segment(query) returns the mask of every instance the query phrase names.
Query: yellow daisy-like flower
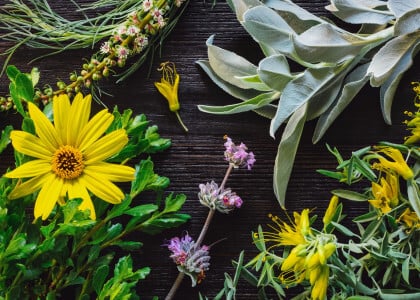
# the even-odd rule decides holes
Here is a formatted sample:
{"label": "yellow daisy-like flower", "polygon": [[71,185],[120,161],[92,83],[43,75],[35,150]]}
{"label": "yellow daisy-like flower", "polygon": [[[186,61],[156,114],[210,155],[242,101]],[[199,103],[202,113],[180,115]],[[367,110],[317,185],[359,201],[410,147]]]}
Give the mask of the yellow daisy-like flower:
{"label": "yellow daisy-like flower", "polygon": [[53,125],[36,105],[28,103],[29,115],[34,123],[36,136],[27,132],[14,130],[10,136],[14,147],[17,151],[36,159],[25,163],[4,176],[11,178],[32,178],[23,182],[19,182],[9,195],[9,199],[16,199],[30,194],[40,190],[35,203],[34,212],[35,219],[41,216],[43,220],[47,219],[57,202],[63,203],[67,194],[69,198],[83,198],[79,209],[84,210],[89,209],[91,219],[96,219],[95,210],[90,196],[89,191],[103,200],[113,204],[120,203],[124,197],[123,193],[113,182],[133,181],[135,170],[128,166],[113,164],[104,161],[117,153],[128,143],[127,133],[122,129],[116,130],[106,135],[103,135],[113,121],[113,115],[105,109],[99,112],[89,120],[91,108],[91,95],[84,97],[79,92],[71,104],[67,95],[56,96],[53,101],[54,123]]}

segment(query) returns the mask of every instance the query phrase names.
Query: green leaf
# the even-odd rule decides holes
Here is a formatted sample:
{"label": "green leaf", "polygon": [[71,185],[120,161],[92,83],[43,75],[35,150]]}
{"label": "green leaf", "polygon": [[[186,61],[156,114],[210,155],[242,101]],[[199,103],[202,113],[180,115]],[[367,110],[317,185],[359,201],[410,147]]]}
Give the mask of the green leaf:
{"label": "green leaf", "polygon": [[404,0],[388,0],[387,4],[390,9],[395,15],[398,19],[399,18],[408,12],[412,10],[417,9],[420,7],[420,0],[412,0],[408,1]]}
{"label": "green leaf", "polygon": [[186,200],[186,195],[184,194],[177,194],[174,198],[172,193],[168,195],[165,200],[165,204],[164,213],[175,212],[179,211],[182,207]]}
{"label": "green leaf", "polygon": [[410,269],[410,261],[411,257],[409,256],[403,261],[402,266],[402,271],[401,269],[402,276],[404,280],[407,284],[410,284],[410,279],[409,281],[410,275],[409,277]]}
{"label": "green leaf", "polygon": [[285,201],[286,191],[292,170],[297,150],[306,119],[307,102],[295,111],[288,122],[284,130],[278,149],[275,161],[273,179],[274,193],[282,208],[285,208]]}
{"label": "green leaf", "polygon": [[328,110],[321,115],[318,120],[314,131],[312,143],[316,143],[320,140],[327,130],[337,118],[351,102],[354,98],[358,92],[359,92],[369,79],[366,75],[366,71],[369,65],[370,64],[364,64],[354,69],[345,79],[340,93],[334,103],[330,106]]}
{"label": "green leaf", "polygon": [[137,217],[142,217],[146,215],[149,215],[154,212],[158,209],[158,206],[153,204],[143,204],[145,205],[140,205],[127,210],[123,213],[125,214]]}
{"label": "green leaf", "polygon": [[289,39],[291,35],[295,34],[295,32],[281,16],[273,10],[265,6],[261,5],[252,8],[246,11],[244,15],[244,20],[242,25],[255,40],[268,46],[284,54],[291,54],[293,51],[293,46]]}
{"label": "green leaf", "polygon": [[396,21],[394,29],[394,34],[397,36],[403,35],[419,31],[420,27],[420,21],[419,23],[420,15],[420,7],[417,7],[419,8],[409,11],[403,15]]}
{"label": "green leaf", "polygon": [[409,49],[401,58],[396,64],[392,71],[389,75],[387,79],[383,82],[380,88],[380,98],[381,108],[384,119],[387,124],[391,124],[391,109],[394,97],[398,87],[398,85],[404,74],[413,64],[413,57],[417,54],[420,49],[420,42]]}
{"label": "green leaf", "polygon": [[290,73],[289,65],[287,60],[284,55],[279,54],[270,56],[260,61],[257,71],[260,79],[268,86],[277,91],[282,91],[289,81],[291,81],[295,76]]}
{"label": "green leaf", "polygon": [[333,190],[332,193],[340,198],[341,198],[354,201],[363,202],[367,201],[368,199],[369,198],[365,195],[354,191],[349,190],[335,189],[337,190]]}
{"label": "green leaf", "polygon": [[308,69],[300,76],[289,82],[282,93],[275,117],[272,119],[270,127],[270,135],[273,137],[280,125],[288,118],[300,107],[311,99],[315,94],[328,85],[329,81],[334,79],[337,75],[338,71],[334,68],[325,68],[323,69]]}
{"label": "green leaf", "polygon": [[16,88],[18,89],[18,94],[20,98],[26,100],[24,101],[33,102],[34,92],[34,90],[31,79],[25,74],[21,73],[16,76],[15,81]]}
{"label": "green leaf", "polygon": [[365,242],[371,239],[377,232],[377,231],[382,224],[382,220],[380,219],[375,219],[377,220],[372,220],[370,224],[369,224],[364,232],[363,231],[362,238],[362,242]]}
{"label": "green leaf", "polygon": [[142,242],[134,241],[119,241],[112,243],[113,246],[117,246],[126,251],[135,251],[139,249],[143,246],[143,244]]}
{"label": "green leaf", "polygon": [[420,191],[417,184],[414,179],[410,179],[412,180],[407,180],[407,193],[409,202],[413,210],[416,212],[417,216],[420,216],[420,194],[419,196]]}
{"label": "green leaf", "polygon": [[264,82],[262,82],[257,73],[256,75],[240,76],[236,76],[236,79],[240,80],[249,88],[264,92],[268,92],[271,91],[271,88],[267,86]]}
{"label": "green leaf", "polygon": [[6,73],[10,81],[15,82],[17,75],[21,73],[17,67],[13,65],[8,65],[6,69]]}
{"label": "green leaf", "polygon": [[350,230],[344,226],[336,222],[331,221],[333,222],[329,223],[331,224],[339,231],[347,236],[352,237],[357,237],[357,234],[354,233]]}
{"label": "green leaf", "polygon": [[99,294],[102,288],[109,273],[109,266],[107,265],[102,265],[95,269],[95,270],[93,274],[92,285],[96,293]]}
{"label": "green leaf", "polygon": [[225,114],[232,114],[244,112],[252,110],[255,110],[267,105],[276,100],[280,97],[280,92],[270,92],[268,93],[264,93],[243,102],[224,106],[212,106],[200,105],[198,106],[199,110],[208,113],[224,115]]}
{"label": "green leaf", "polygon": [[377,52],[373,57],[370,64],[366,74],[370,75],[370,82],[372,86],[376,87],[382,85],[389,77],[407,52],[419,42],[420,35],[420,31],[409,34],[399,36],[389,41],[381,48]]}
{"label": "green leaf", "polygon": [[1,131],[0,142],[0,152],[1,154],[10,142],[10,134],[13,129],[14,128],[10,125],[8,125]]}
{"label": "green leaf", "polygon": [[214,35],[209,37],[206,43],[208,51],[208,57],[210,65],[215,73],[224,80],[230,82],[231,84],[244,89],[249,89],[250,87],[245,83],[241,80],[236,77],[245,76],[253,76],[257,74],[257,67],[244,58],[232,52],[213,45]]}
{"label": "green leaf", "polygon": [[348,23],[355,24],[386,24],[395,18],[393,14],[384,8],[386,8],[386,2],[377,0],[364,1],[356,0],[331,0],[331,4],[325,7],[330,11],[337,17]]}
{"label": "green leaf", "polygon": [[158,218],[153,219],[149,220],[146,221],[141,228],[142,231],[149,234],[156,234],[162,232],[163,230],[179,226],[179,225],[183,224],[191,218],[191,216],[187,214],[175,213],[170,213],[172,214],[167,214]]}
{"label": "green leaf", "polygon": [[292,38],[295,50],[300,59],[313,63],[322,62],[339,63],[354,57],[359,54],[361,50],[369,41],[361,38],[357,34],[352,34],[336,27],[328,23],[324,23],[312,27],[298,36]]}

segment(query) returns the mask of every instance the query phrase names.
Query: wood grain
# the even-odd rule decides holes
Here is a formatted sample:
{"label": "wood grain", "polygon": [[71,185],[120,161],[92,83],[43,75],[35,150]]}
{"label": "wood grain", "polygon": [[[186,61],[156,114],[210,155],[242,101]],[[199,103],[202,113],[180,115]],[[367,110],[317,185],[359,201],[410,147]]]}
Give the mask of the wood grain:
{"label": "wood grain", "polygon": [[[111,80],[103,83],[104,89],[114,96],[106,96],[101,100],[111,107],[116,104],[121,108],[131,108],[137,113],[145,113],[151,122],[158,125],[162,136],[172,139],[173,146],[166,152],[153,155],[157,172],[172,179],[168,192],[185,193],[188,199],[184,211],[192,215],[192,219],[187,225],[156,236],[138,235],[138,240],[144,242],[144,248],[132,254],[137,267],[150,266],[153,273],[137,288],[143,299],[150,299],[155,295],[164,298],[177,274],[176,268],[169,258],[167,249],[161,246],[166,240],[185,231],[196,238],[207,215],[206,209],[197,201],[198,184],[213,180],[220,183],[227,167],[223,159],[223,137],[226,133],[238,142],[243,141],[255,153],[257,161],[252,171],[240,169],[234,171],[227,185],[236,191],[244,200],[243,207],[229,215],[217,214],[205,239],[206,245],[225,238],[211,249],[211,268],[208,272],[206,280],[196,288],[191,288],[189,280],[185,279],[175,299],[197,299],[198,291],[209,297],[214,296],[223,286],[224,272],[232,273],[231,259],[236,259],[241,250],[246,250],[246,259],[250,259],[257,253],[251,239],[251,233],[260,224],[265,225],[268,221],[267,214],[282,214],[272,191],[272,170],[278,141],[268,137],[269,121],[253,113],[224,116],[218,116],[201,113],[197,109],[197,104],[223,105],[237,101],[223,92],[200,70],[194,61],[207,58],[205,42],[210,35],[215,34],[215,45],[234,51],[256,63],[263,57],[258,47],[239,24],[226,3],[220,0],[213,9],[211,1],[193,0],[175,29],[165,43],[161,57],[156,57],[151,69],[151,77],[147,77],[148,67],[144,66],[127,80],[117,85]],[[314,121],[306,124],[287,194],[287,208],[289,212],[308,207],[315,207],[314,213],[320,213],[327,206],[330,196],[330,190],[341,186],[337,183],[318,174],[317,169],[332,169],[336,166],[333,158],[326,149],[325,143],[338,147],[346,156],[358,148],[384,140],[399,142],[406,133],[402,123],[404,119],[403,110],[411,106],[413,97],[409,83],[418,79],[418,58],[414,66],[402,79],[393,109],[394,126],[385,125],[381,115],[379,101],[379,90],[367,87],[361,92],[319,143],[313,146],[311,139],[315,125]],[[29,71],[31,67],[37,66],[41,69],[42,83],[54,83],[59,79],[66,79],[70,71],[79,70],[82,60],[91,49],[67,52],[28,64],[30,60],[40,55],[43,51],[22,48],[11,62],[24,71]],[[180,112],[190,131],[186,135],[177,123],[175,116],[170,113],[164,99],[156,92],[153,84],[160,76],[156,70],[159,63],[167,60],[174,61],[181,76],[180,96],[182,108]],[[324,8],[328,1],[306,1],[294,1],[308,10],[321,16],[330,16]],[[256,299],[256,289],[241,281],[237,299]],[[364,205],[344,202],[348,220],[366,209]],[[54,6],[66,17],[74,17],[74,13],[68,6],[67,1],[57,1]],[[1,172],[12,164],[12,153],[10,149],[1,157]],[[9,123],[16,123],[16,114],[1,114],[0,121],[2,128]],[[0,80],[0,94],[6,94],[8,83],[4,76]],[[0,40],[0,53],[9,45]],[[77,3],[89,2],[84,0]]]}

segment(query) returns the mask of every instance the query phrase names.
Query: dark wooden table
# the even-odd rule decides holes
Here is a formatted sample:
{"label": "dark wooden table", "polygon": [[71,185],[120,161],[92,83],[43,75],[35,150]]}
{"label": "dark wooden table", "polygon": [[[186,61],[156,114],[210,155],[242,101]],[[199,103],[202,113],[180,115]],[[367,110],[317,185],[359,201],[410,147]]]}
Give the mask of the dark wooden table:
{"label": "dark wooden table", "polygon": [[[183,227],[165,232],[156,236],[139,235],[138,239],[145,243],[144,248],[132,255],[138,267],[146,265],[152,267],[152,273],[137,289],[144,300],[156,295],[163,299],[177,275],[176,267],[169,258],[169,251],[162,245],[165,240],[186,231],[196,239],[208,212],[197,200],[198,184],[212,180],[221,183],[226,167],[223,157],[223,137],[226,133],[238,142],[243,141],[255,153],[257,161],[251,172],[243,169],[234,171],[227,184],[245,200],[243,207],[229,215],[216,214],[205,240],[206,245],[225,238],[211,249],[211,268],[207,273],[206,280],[196,288],[191,288],[190,280],[184,280],[175,299],[197,299],[198,291],[209,297],[214,296],[223,286],[224,272],[232,272],[231,260],[237,258],[241,250],[246,250],[246,261],[257,253],[251,239],[251,231],[269,222],[268,213],[279,214],[281,210],[272,191],[272,172],[278,141],[268,136],[269,121],[253,113],[224,116],[209,115],[198,111],[197,104],[223,105],[237,101],[218,88],[194,62],[207,57],[205,41],[210,35],[215,34],[215,45],[240,53],[256,64],[263,57],[258,47],[239,24],[226,3],[220,0],[212,10],[212,1],[192,0],[181,20],[166,42],[161,56],[155,59],[150,78],[146,77],[148,68],[143,67],[121,84],[115,85],[112,80],[103,82],[103,87],[114,97],[106,96],[101,99],[110,107],[116,104],[121,108],[131,108],[137,113],[145,113],[152,123],[158,125],[162,136],[172,139],[173,146],[167,151],[153,156],[157,172],[172,179],[168,192],[185,193],[188,199],[183,210],[192,215],[191,221]],[[393,126],[385,125],[380,111],[379,90],[365,87],[318,144],[312,145],[311,138],[315,124],[311,122],[306,124],[288,189],[286,206],[289,212],[307,207],[316,208],[313,213],[322,213],[328,204],[331,189],[341,187],[338,183],[322,176],[315,171],[320,168],[332,169],[336,166],[333,158],[326,149],[325,144],[338,147],[347,156],[352,150],[384,140],[400,143],[405,133],[403,110],[412,107],[413,94],[409,82],[418,80],[418,58],[415,64],[403,78],[393,106]],[[28,66],[31,59],[40,55],[42,51],[22,48],[10,62],[26,72],[34,66],[40,67],[42,83],[54,83],[59,79],[67,79],[69,72],[80,69],[81,61],[91,50],[70,51],[38,61]],[[167,60],[174,61],[181,76],[180,97],[182,108],[180,112],[190,131],[185,133],[178,124],[174,115],[170,113],[166,102],[155,90],[153,83],[159,79],[159,73],[155,71],[159,63]],[[324,8],[329,2],[321,0],[294,1],[317,15],[330,16]],[[256,299],[256,289],[241,281],[238,292],[238,299]],[[367,208],[365,206],[345,202],[345,209],[349,219]],[[51,1],[54,7],[65,16],[73,16],[67,1]],[[12,151],[5,152],[0,160],[2,173],[12,162]],[[2,128],[9,123],[16,124],[15,114],[1,114],[0,122]],[[8,90],[8,80],[3,76],[0,83],[0,92],[3,96]],[[0,53],[9,45],[0,41]],[[4,58],[0,57],[1,64]]]}

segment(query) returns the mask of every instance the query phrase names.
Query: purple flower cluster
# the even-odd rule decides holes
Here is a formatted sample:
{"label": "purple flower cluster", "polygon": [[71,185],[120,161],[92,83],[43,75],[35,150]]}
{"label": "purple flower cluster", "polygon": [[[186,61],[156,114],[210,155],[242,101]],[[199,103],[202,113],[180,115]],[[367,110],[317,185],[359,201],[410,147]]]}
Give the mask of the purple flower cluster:
{"label": "purple flower cluster", "polygon": [[236,168],[243,166],[245,166],[250,170],[255,162],[256,161],[253,152],[247,152],[248,148],[242,141],[238,147],[234,142],[233,144],[233,140],[226,135],[224,137],[226,141],[224,145],[226,149],[224,153],[225,159],[227,161],[231,164]]}
{"label": "purple flower cluster", "polygon": [[225,189],[221,190],[215,182],[211,181],[210,183],[202,184],[199,185],[200,191],[198,194],[199,202],[211,209],[215,209],[223,213],[227,213],[235,208],[240,208],[243,203],[242,199],[235,193],[230,190],[232,189]]}
{"label": "purple flower cluster", "polygon": [[192,287],[199,283],[203,280],[205,276],[205,271],[209,270],[210,260],[209,251],[209,247],[204,245],[202,246],[197,245],[193,239],[187,234],[183,238],[176,237],[172,238],[167,245],[168,249],[173,253],[170,256],[177,265],[179,271],[184,273],[190,276],[192,281]]}

